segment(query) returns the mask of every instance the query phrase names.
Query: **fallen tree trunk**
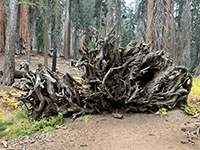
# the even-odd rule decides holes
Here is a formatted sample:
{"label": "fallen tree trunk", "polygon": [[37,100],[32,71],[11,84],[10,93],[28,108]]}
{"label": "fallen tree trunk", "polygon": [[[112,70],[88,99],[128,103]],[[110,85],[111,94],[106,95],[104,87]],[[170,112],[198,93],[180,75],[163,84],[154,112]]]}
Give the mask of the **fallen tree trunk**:
{"label": "fallen tree trunk", "polygon": [[[17,70],[15,70],[14,75],[15,80],[16,79],[20,79],[25,77],[25,72]],[[0,79],[3,75],[3,71],[0,71]]]}
{"label": "fallen tree trunk", "polygon": [[74,80],[67,72],[62,78],[52,72],[47,68],[40,64],[35,72],[29,70],[29,65],[26,63],[22,63],[21,66],[25,70],[27,79],[29,80],[29,90],[26,95],[19,98],[26,105],[30,115],[37,119],[43,115],[47,116],[61,112],[63,115],[76,117],[78,115],[90,113],[112,112],[113,111],[118,110],[126,112],[149,112],[156,111],[160,108],[164,107],[170,109],[172,109],[181,104],[185,104],[192,85],[192,76],[185,67],[175,66],[169,56],[164,51],[150,52],[149,45],[132,41],[125,47],[117,47],[119,38],[115,36],[114,30],[113,28],[106,37],[100,37],[97,30],[91,27],[91,36],[84,42],[84,46],[80,51],[81,56],[78,62],[79,66],[84,68],[85,76],[84,74],[85,81],[83,85]]}

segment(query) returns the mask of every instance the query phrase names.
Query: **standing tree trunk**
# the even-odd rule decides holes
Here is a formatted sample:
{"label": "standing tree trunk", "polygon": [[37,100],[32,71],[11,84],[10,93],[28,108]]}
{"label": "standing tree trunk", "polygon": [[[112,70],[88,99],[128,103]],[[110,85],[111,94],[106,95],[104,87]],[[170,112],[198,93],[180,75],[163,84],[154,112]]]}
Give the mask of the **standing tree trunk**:
{"label": "standing tree trunk", "polygon": [[85,31],[82,30],[81,37],[81,48],[79,49],[86,49],[85,45],[83,44],[86,42],[86,38]]}
{"label": "standing tree trunk", "polygon": [[170,35],[171,33],[170,38],[170,52],[173,59],[174,59],[174,54],[175,56],[174,51],[174,47],[175,41],[174,43],[175,38],[174,40],[174,33],[175,35],[174,30],[174,3],[172,0],[171,6],[171,10],[172,14],[171,17],[170,21],[171,19],[170,25],[171,23],[171,28]]}
{"label": "standing tree trunk", "polygon": [[14,83],[14,79],[15,63],[15,49],[16,35],[17,17],[18,0],[10,0],[9,5],[9,14],[8,25],[6,35],[6,46],[5,50],[4,65],[3,77],[2,80],[3,84],[8,85],[12,85],[10,84]]}
{"label": "standing tree trunk", "polygon": [[121,13],[122,15],[121,10],[121,0],[116,0],[116,4],[115,2],[116,6],[116,10],[115,8],[116,12],[115,13],[117,25],[116,30],[116,34],[118,37],[119,38],[118,41],[117,45],[119,46],[120,42],[121,38],[120,40],[121,36],[121,34],[122,28],[121,30],[122,27],[121,26],[122,22]]}
{"label": "standing tree trunk", "polygon": [[66,0],[66,17],[65,26],[64,41],[64,57],[65,59],[69,59],[70,57],[70,40],[71,42],[70,38],[71,26],[70,20],[71,6],[71,0]]}
{"label": "standing tree trunk", "polygon": [[[34,9],[31,5],[29,8],[29,15],[28,15],[29,17],[28,21],[29,19],[28,26],[28,48],[27,53],[28,51],[27,56],[27,60],[30,64],[31,59],[30,52],[31,54],[32,48],[32,43],[33,39],[32,41],[33,37],[33,19]],[[34,0],[31,0],[32,3],[34,3]]]}
{"label": "standing tree trunk", "polygon": [[79,12],[80,6],[80,2],[81,1],[77,0],[76,4],[77,2],[77,5],[75,9],[75,14],[76,12],[75,18],[76,22],[75,23],[74,38],[74,57],[76,60],[77,56],[77,49],[78,35],[78,22],[77,22],[79,18]]}
{"label": "standing tree trunk", "polygon": [[[197,67],[196,66],[195,76],[200,76],[200,61]],[[200,54],[200,38],[196,44],[197,44],[197,47],[196,47],[198,50],[197,49],[199,56]],[[199,32],[200,32],[200,31],[199,30]],[[197,55],[197,57],[198,57],[198,56]]]}
{"label": "standing tree trunk", "polygon": [[190,4],[190,0],[187,0],[184,4],[183,8],[183,12],[181,18],[181,23],[182,27],[180,31],[181,31],[180,34],[180,44],[179,42],[180,46],[180,51],[181,49],[180,58],[180,65],[182,65],[188,68],[190,67],[190,61],[191,63],[190,56],[190,42],[191,20],[191,13]]}
{"label": "standing tree trunk", "polygon": [[144,39],[145,31],[143,22],[140,20],[138,22],[136,36],[137,41],[141,43],[144,43]]}
{"label": "standing tree trunk", "polygon": [[44,17],[44,66],[47,67],[48,67],[48,0],[46,0],[46,5]]}
{"label": "standing tree trunk", "polygon": [[[153,39],[151,40],[154,42],[153,47],[154,51],[156,51],[160,49],[162,49],[166,51],[168,51],[168,45],[169,35],[170,11],[170,6],[171,0],[161,0],[159,1],[154,1],[153,14],[152,24],[153,28],[152,35]],[[148,13],[147,11],[147,17],[150,12]]]}
{"label": "standing tree trunk", "polygon": [[99,18],[100,26],[99,31],[101,35],[102,33],[101,34],[102,30],[102,0],[100,0],[100,17]]}
{"label": "standing tree trunk", "polygon": [[183,12],[184,1],[178,1],[178,16],[179,16],[177,20],[178,27],[177,31],[178,29],[177,33],[178,35],[176,36],[178,36],[177,40],[176,44],[177,42],[176,48],[176,52],[175,57],[176,55],[175,62],[175,63],[179,63],[177,64],[181,63],[179,61],[181,46],[181,41],[182,43],[181,37],[182,27],[183,29],[181,19]]}
{"label": "standing tree trunk", "polygon": [[95,0],[95,10],[96,24],[96,29],[99,29],[100,27],[100,18],[99,20],[100,16],[100,1],[102,0]]}
{"label": "standing tree trunk", "polygon": [[58,32],[58,0],[56,0],[55,11],[55,22],[54,35],[54,39],[55,37],[54,42],[54,46],[53,59],[52,68],[52,72],[56,72],[56,65],[57,53],[58,37],[59,39]]}
{"label": "standing tree trunk", "polygon": [[167,52],[168,49],[168,45],[169,35],[170,19],[170,15],[171,11],[170,13],[171,4],[171,0],[167,0],[166,2],[167,4],[166,5],[166,9],[165,7],[166,11],[166,20],[165,18],[166,23],[165,38],[164,48]]}
{"label": "standing tree trunk", "polygon": [[121,14],[121,0],[117,0],[116,3],[116,13],[115,11],[116,16],[116,20],[117,24],[116,31],[117,36],[120,36],[121,32],[121,20],[122,22],[121,16],[122,12]]}
{"label": "standing tree trunk", "polygon": [[74,57],[76,60],[77,56],[77,47],[78,35],[78,31],[79,30],[75,29],[74,34],[75,38],[74,36]]}
{"label": "standing tree trunk", "polygon": [[146,31],[146,43],[149,43],[150,45],[150,52],[152,49],[152,28],[153,14],[153,0],[148,0],[147,3],[147,16]]}
{"label": "standing tree trunk", "polygon": [[20,7],[20,15],[19,26],[19,30],[18,39],[23,38],[25,46],[26,47],[27,47],[28,37],[28,33],[29,35],[28,30],[29,32],[28,28],[28,24],[29,22],[28,20],[29,12],[29,8],[28,4],[24,3],[22,3]]}
{"label": "standing tree trunk", "polygon": [[71,30],[71,26],[70,29],[70,59],[72,55],[73,57],[73,41],[72,43],[73,39],[72,41],[73,38]]}
{"label": "standing tree trunk", "polygon": [[108,34],[112,27],[113,27],[114,23],[114,16],[113,15],[114,11],[113,6],[114,8],[114,4],[113,0],[109,0],[108,2],[107,0],[107,8],[108,10],[106,20],[107,18],[107,22],[106,29],[107,30],[106,33]]}
{"label": "standing tree trunk", "polygon": [[1,0],[0,3],[0,52],[3,52],[4,51],[5,43],[5,21],[4,6],[4,0]]}

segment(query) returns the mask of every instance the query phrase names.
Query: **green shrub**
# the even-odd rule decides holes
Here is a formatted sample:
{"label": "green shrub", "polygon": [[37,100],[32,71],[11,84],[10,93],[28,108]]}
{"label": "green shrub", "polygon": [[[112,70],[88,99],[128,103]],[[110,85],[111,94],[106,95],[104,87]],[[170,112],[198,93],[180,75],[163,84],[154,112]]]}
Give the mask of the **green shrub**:
{"label": "green shrub", "polygon": [[167,109],[165,108],[161,108],[155,113],[158,115],[167,115]]}

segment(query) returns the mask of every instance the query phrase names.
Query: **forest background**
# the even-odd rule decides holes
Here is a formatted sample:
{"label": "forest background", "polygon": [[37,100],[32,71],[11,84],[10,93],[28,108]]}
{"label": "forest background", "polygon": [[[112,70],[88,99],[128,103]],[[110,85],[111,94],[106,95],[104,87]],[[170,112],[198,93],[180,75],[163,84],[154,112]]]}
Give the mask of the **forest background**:
{"label": "forest background", "polygon": [[[17,50],[19,38],[23,38],[27,52],[27,62],[31,61],[30,53],[34,50],[38,53],[44,54],[44,64],[48,67],[48,51],[53,50],[59,57],[62,56],[66,59],[77,59],[79,56],[78,50],[82,47],[85,36],[89,33],[88,30],[89,26],[92,26],[99,30],[101,36],[106,36],[112,27],[116,22],[116,33],[120,38],[120,42],[121,46],[125,46],[132,40],[149,43],[152,51],[164,50],[169,53],[176,64],[185,66],[196,75],[200,74],[200,21],[200,0],[134,0],[132,1],[118,0],[39,0],[0,0],[0,52],[6,52],[9,48]],[[8,40],[10,34],[13,40]],[[13,81],[4,81],[8,83]],[[14,43],[10,42],[8,41],[14,41]]]}

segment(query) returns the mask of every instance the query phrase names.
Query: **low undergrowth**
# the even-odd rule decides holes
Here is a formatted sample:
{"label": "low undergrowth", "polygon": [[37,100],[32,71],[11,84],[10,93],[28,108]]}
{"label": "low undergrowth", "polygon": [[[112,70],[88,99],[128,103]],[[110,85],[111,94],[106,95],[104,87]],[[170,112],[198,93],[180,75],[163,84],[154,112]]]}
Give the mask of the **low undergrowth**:
{"label": "low undergrowth", "polygon": [[165,108],[161,108],[155,113],[158,115],[167,115],[167,109]]}
{"label": "low undergrowth", "polygon": [[193,78],[193,83],[190,94],[189,93],[188,99],[188,103],[190,103],[194,104],[200,102],[200,78]]}
{"label": "low undergrowth", "polygon": [[191,90],[191,91],[188,97],[188,101],[187,105],[183,105],[182,108],[187,114],[194,116],[199,114],[200,108],[200,78],[193,78],[193,84]]}
{"label": "low undergrowth", "polygon": [[42,118],[41,120],[37,121],[34,120],[28,117],[26,111],[19,108],[18,107],[17,111],[13,111],[8,118],[5,113],[0,113],[0,138],[4,137],[6,139],[10,139],[15,138],[19,136],[29,135],[34,133],[44,131],[44,132],[53,130],[54,129],[59,126],[60,126],[65,123],[64,122],[62,114],[58,114],[58,116],[49,118]]}
{"label": "low undergrowth", "polygon": [[6,91],[1,91],[0,94],[0,138],[9,139],[15,138],[19,136],[22,136],[32,134],[38,132],[44,131],[44,132],[52,130],[65,123],[64,122],[63,115],[61,114],[57,114],[59,115],[55,117],[45,118],[43,117],[41,120],[37,121],[34,120],[29,117],[28,116],[26,110],[21,107],[19,102],[16,100],[15,96],[20,96],[21,93],[17,93],[16,91],[4,92]]}
{"label": "low undergrowth", "polygon": [[89,115],[86,115],[82,116],[76,119],[76,120],[86,122],[86,123],[91,119]]}
{"label": "low undergrowth", "polygon": [[194,116],[199,114],[199,105],[200,107],[199,103],[195,104],[190,104],[184,105],[182,106],[182,110],[183,110],[188,114]]}

